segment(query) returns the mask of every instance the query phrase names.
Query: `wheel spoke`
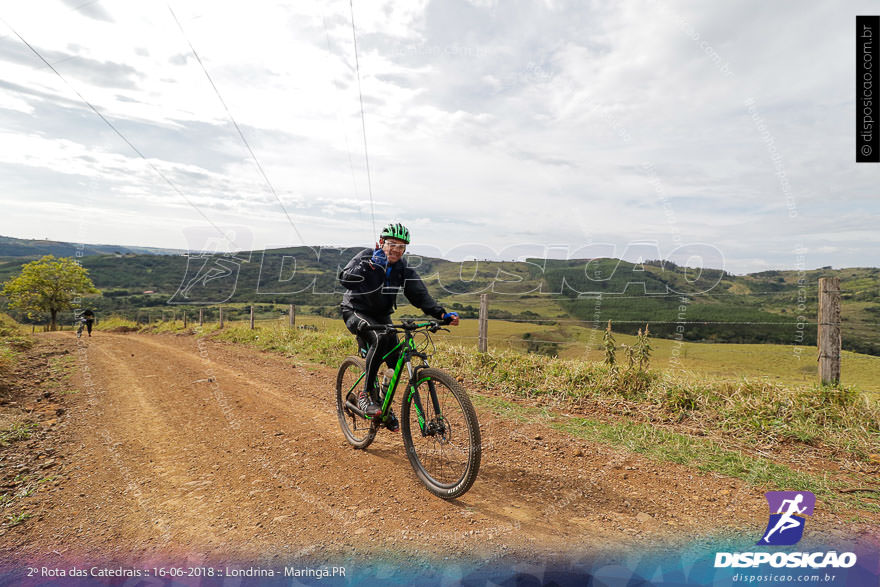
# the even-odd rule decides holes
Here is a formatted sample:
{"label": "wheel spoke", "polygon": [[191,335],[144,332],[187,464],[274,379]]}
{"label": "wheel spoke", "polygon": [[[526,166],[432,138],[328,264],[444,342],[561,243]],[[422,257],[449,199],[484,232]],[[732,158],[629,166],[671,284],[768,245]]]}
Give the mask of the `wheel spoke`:
{"label": "wheel spoke", "polygon": [[[435,413],[434,404],[427,384],[420,385],[419,390],[427,424],[433,430],[433,434],[423,438],[418,432],[413,437],[415,455],[427,475],[440,485],[456,485],[467,473],[470,450],[464,450],[454,442],[460,429],[467,431],[466,415],[463,407],[451,389],[435,378],[432,382],[435,391],[440,413]],[[414,409],[410,411],[411,429],[417,431],[417,417]]]}
{"label": "wheel spoke", "polygon": [[343,363],[337,377],[337,402],[338,418],[343,432],[348,442],[357,448],[366,448],[370,443],[375,435],[375,429],[370,422],[351,412],[345,407],[346,401],[357,404],[356,389],[364,374],[364,366],[361,358],[348,357]]}

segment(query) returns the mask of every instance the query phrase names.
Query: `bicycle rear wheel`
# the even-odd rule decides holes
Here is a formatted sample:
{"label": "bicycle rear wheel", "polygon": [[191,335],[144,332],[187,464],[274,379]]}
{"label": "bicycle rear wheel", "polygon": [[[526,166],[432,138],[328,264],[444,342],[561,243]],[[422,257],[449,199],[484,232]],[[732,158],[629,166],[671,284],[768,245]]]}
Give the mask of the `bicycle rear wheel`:
{"label": "bicycle rear wheel", "polygon": [[[440,369],[428,368],[420,371],[418,380],[411,383],[416,389],[407,388],[401,408],[401,431],[408,458],[418,477],[431,493],[445,499],[457,498],[470,489],[478,473],[481,457],[481,438],[476,413],[467,394],[450,375]],[[425,424],[425,434],[420,427],[416,404],[420,405]],[[436,395],[436,406],[433,399]]]}
{"label": "bicycle rear wheel", "polygon": [[364,386],[365,368],[364,360],[358,357],[349,356],[343,362],[339,369],[337,378],[336,393],[337,412],[340,426],[347,441],[356,449],[365,449],[372,443],[376,434],[376,426],[372,421],[361,417],[346,407],[346,400],[357,406],[357,393]]}

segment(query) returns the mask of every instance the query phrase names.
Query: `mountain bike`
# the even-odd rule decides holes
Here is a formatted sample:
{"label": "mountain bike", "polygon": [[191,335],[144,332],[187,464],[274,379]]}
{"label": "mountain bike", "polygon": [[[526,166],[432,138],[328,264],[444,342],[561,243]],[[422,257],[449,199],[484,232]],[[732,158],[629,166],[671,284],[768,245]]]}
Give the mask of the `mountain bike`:
{"label": "mountain bike", "polygon": [[399,351],[398,359],[380,394],[381,413],[371,418],[362,412],[357,405],[357,394],[364,385],[366,348],[360,348],[359,356],[346,357],[339,368],[336,387],[336,400],[339,423],[347,441],[356,449],[366,449],[373,441],[380,427],[387,419],[399,381],[405,368],[408,378],[400,408],[400,428],[407,456],[419,479],[431,493],[444,499],[458,498],[470,489],[478,473],[481,456],[481,438],[476,412],[466,392],[451,375],[440,369],[430,367],[427,360],[435,348],[430,335],[444,329],[435,321],[419,322],[404,320],[399,324],[366,326],[370,330],[403,333],[403,337],[394,348],[379,360],[383,361],[389,356]]}

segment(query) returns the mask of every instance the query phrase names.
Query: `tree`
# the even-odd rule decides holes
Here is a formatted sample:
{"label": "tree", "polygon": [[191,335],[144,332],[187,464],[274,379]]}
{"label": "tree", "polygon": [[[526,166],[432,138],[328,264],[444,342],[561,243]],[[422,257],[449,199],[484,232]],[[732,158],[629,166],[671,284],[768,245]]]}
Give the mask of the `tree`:
{"label": "tree", "polygon": [[29,318],[34,318],[41,313],[49,313],[50,317],[51,331],[56,329],[57,312],[71,309],[81,296],[90,293],[100,293],[88,276],[88,271],[70,258],[57,258],[52,255],[47,255],[38,260],[25,264],[20,275],[6,282],[1,293],[8,298],[10,307],[26,312]]}

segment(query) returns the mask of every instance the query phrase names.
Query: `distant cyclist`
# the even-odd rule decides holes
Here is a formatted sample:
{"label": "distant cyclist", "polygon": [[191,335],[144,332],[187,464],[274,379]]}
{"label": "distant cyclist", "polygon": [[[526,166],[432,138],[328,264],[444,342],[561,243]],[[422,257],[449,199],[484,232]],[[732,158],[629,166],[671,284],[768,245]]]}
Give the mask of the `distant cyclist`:
{"label": "distant cyclist", "polygon": [[[368,325],[391,324],[391,315],[396,308],[398,294],[402,291],[409,302],[427,314],[448,324],[458,325],[459,319],[457,312],[448,312],[431,297],[423,281],[415,270],[408,267],[403,255],[410,240],[409,230],[400,223],[386,225],[380,233],[378,246],[364,250],[353,258],[339,274],[340,283],[346,288],[341,305],[342,315],[348,330],[368,343],[365,384],[358,397],[358,407],[370,417],[380,414],[379,393],[376,385],[377,373],[383,356],[396,346],[398,341],[396,332],[385,333],[363,329]],[[391,430],[395,431],[400,427],[396,416],[390,411],[385,425]],[[385,359],[387,365],[393,368],[397,360],[397,352]]]}
{"label": "distant cyclist", "polygon": [[83,328],[85,325],[89,337],[91,337],[92,328],[95,318],[94,312],[90,309],[86,309],[77,315],[77,319],[79,322],[79,326],[77,330],[77,337],[81,336]]}

